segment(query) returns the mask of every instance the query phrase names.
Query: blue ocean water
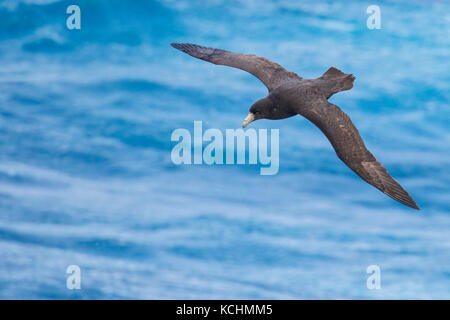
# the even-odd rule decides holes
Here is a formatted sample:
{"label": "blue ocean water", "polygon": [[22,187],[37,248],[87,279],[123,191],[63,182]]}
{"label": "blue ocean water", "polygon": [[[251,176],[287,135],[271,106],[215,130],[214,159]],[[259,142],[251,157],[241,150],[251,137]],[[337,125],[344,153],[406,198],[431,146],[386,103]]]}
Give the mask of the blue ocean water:
{"label": "blue ocean water", "polygon": [[[196,299],[362,299],[431,298],[450,299],[450,179],[449,126],[450,76],[450,3],[446,1],[376,1],[381,9],[381,30],[368,30],[366,7],[375,3],[364,1],[293,1],[289,0],[201,1],[167,0],[154,1],[88,0],[67,1],[47,0],[4,0],[0,5],[0,298],[63,299]],[[420,212],[407,208],[362,181],[339,160],[321,131],[300,116],[281,121],[261,120],[250,125],[254,128],[280,128],[280,170],[276,176],[260,176],[258,166],[175,166],[171,161],[171,132],[178,127],[192,130],[194,120],[203,121],[204,128],[238,128],[253,102],[266,95],[266,88],[256,79],[242,71],[213,65],[190,57],[170,47],[169,42],[188,42],[265,56],[306,78],[316,78],[332,66],[356,76],[355,87],[330,99],[350,115],[370,150],[408,191],[422,208]],[[81,30],[66,29],[66,8],[73,3],[81,7]],[[66,267],[77,264],[81,270],[81,290],[66,289]],[[381,268],[381,290],[369,290],[366,285],[370,264]]]}

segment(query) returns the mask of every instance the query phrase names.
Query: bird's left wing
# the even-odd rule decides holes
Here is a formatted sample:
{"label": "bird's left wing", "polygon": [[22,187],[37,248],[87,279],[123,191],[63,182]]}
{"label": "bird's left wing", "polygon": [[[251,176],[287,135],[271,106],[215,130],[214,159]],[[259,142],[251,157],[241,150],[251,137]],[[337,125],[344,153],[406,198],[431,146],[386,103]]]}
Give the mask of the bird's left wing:
{"label": "bird's left wing", "polygon": [[342,111],[338,106],[330,103],[324,99],[320,99],[314,103],[312,108],[302,115],[319,127],[331,143],[340,159],[364,180],[390,197],[412,208],[420,209],[410,195],[405,191],[397,181],[393,179],[384,167],[376,159],[366,147],[358,131],[347,114]]}
{"label": "bird's left wing", "polygon": [[249,72],[265,84],[269,91],[269,92],[275,89],[285,82],[296,79],[301,79],[297,74],[288,71],[278,64],[271,61],[265,58],[247,54],[235,53],[219,49],[212,48],[186,43],[170,43],[173,47],[194,57],[219,65],[223,65],[237,68]]}

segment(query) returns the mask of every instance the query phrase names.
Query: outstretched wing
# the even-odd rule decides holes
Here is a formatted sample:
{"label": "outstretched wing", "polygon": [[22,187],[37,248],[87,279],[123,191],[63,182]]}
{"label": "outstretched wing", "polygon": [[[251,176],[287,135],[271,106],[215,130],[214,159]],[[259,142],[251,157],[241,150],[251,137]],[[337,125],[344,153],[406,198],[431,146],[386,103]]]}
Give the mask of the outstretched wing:
{"label": "outstretched wing", "polygon": [[246,54],[235,53],[219,49],[205,47],[193,44],[183,43],[170,43],[173,47],[192,56],[218,65],[223,65],[238,68],[248,72],[255,76],[264,83],[270,92],[278,87],[282,84],[291,80],[297,79],[301,79],[299,76],[292,72],[287,71],[281,66],[265,58]]}
{"label": "outstretched wing", "polygon": [[357,129],[354,125],[349,117],[338,107],[325,100],[321,100],[316,102],[313,108],[303,115],[321,129],[331,143],[340,159],[363,179],[370,184],[392,198],[412,208],[420,209],[410,195],[405,191],[397,181],[392,178],[384,167],[375,158],[366,147]]}

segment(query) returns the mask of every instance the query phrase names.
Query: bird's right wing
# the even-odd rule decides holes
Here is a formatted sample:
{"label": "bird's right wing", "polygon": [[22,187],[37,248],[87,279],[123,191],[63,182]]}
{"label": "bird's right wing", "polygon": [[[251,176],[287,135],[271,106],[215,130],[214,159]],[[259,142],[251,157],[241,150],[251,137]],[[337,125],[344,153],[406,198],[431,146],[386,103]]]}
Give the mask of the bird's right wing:
{"label": "bird's right wing", "polygon": [[412,208],[420,209],[410,195],[405,191],[397,181],[393,179],[384,167],[376,159],[366,147],[358,131],[347,114],[342,111],[339,107],[323,99],[316,102],[309,111],[302,115],[315,124],[326,136],[331,143],[339,158],[350,168],[355,172],[364,180],[390,197]]}
{"label": "bird's right wing", "polygon": [[249,72],[263,82],[270,92],[278,87],[282,84],[291,80],[297,79],[301,79],[297,74],[288,71],[281,66],[265,58],[253,55],[236,53],[214,48],[205,47],[193,44],[183,43],[170,43],[173,47],[192,56],[218,65],[223,65],[237,68]]}

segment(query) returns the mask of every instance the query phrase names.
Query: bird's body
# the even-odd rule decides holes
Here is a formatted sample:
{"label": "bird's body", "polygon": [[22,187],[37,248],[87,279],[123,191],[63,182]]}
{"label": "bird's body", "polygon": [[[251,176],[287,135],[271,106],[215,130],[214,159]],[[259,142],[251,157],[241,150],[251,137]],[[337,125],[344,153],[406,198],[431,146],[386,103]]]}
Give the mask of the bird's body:
{"label": "bird's body", "polygon": [[204,47],[192,44],[172,44],[172,46],[197,58],[216,64],[230,66],[244,70],[254,75],[264,83],[269,91],[268,96],[254,103],[250,109],[250,113],[243,123],[244,128],[251,122],[262,118],[276,120],[287,118],[299,114],[315,124],[326,136],[335,150],[337,155],[344,163],[364,180],[392,198],[412,208],[420,209],[408,193],[389,174],[366,147],[357,129],[348,116],[338,107],[326,100],[336,93],[345,90],[349,90],[353,87],[354,75],[346,74],[337,69],[332,67],[320,77],[316,79],[304,79],[296,74],[288,71],[279,65],[265,58],[249,55],[230,52],[224,50]]}

